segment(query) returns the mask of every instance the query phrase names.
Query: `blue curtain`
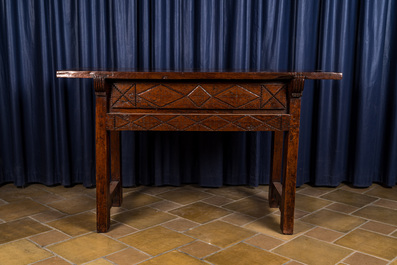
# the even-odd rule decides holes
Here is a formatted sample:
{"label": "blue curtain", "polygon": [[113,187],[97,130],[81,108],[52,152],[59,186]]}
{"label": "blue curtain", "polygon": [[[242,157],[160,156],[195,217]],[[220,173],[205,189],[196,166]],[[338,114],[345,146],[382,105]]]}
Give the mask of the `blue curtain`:
{"label": "blue curtain", "polygon": [[[391,187],[397,184],[397,22],[396,16],[397,2],[392,0],[311,1],[211,0],[191,1],[178,0],[148,1],[80,1],[76,0],[50,1],[0,0],[0,184],[10,182],[20,186],[36,182],[48,185],[82,183],[86,186],[95,185],[94,146],[94,98],[91,80],[56,79],[55,71],[76,68],[120,68],[186,71],[196,69],[211,71],[217,69],[265,71],[306,70],[343,71],[343,81],[306,81],[303,98],[298,168],[298,185],[309,182],[315,185],[334,186],[345,181],[360,187],[368,186],[375,181]],[[270,133],[142,133],[124,132],[122,136],[122,170],[125,185],[179,185],[185,183],[196,183],[206,186],[267,184],[269,179]]]}

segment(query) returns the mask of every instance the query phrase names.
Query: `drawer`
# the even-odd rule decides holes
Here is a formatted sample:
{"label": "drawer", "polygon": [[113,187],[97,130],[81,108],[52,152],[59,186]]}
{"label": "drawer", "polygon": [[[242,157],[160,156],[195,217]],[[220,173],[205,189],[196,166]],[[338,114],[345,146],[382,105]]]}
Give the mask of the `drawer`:
{"label": "drawer", "polygon": [[134,82],[128,81],[114,81],[111,85],[110,108],[115,110],[120,109],[219,109],[287,110],[287,85],[282,82],[253,82],[249,81],[233,82],[218,82],[214,81],[206,82],[185,81],[184,82],[172,81],[152,82],[138,81]]}
{"label": "drawer", "polygon": [[290,128],[290,122],[291,116],[287,114],[215,114],[175,113],[135,113],[131,114],[115,113],[109,113],[106,117],[106,130],[122,130],[145,131],[288,131]]}

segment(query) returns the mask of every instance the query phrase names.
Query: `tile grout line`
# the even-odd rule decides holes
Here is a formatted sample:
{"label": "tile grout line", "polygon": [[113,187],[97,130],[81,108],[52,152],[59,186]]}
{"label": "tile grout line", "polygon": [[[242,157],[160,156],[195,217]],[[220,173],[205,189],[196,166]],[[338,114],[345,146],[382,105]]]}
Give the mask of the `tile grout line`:
{"label": "tile grout line", "polygon": [[[240,212],[225,208],[223,206],[249,198],[255,197],[260,200],[267,201],[261,197],[255,196],[265,191],[260,191],[254,194],[247,194],[247,196],[242,197],[237,200],[231,199],[232,201],[221,205],[215,205],[204,201],[216,196],[220,196],[230,200],[230,198],[220,195],[204,192],[209,194],[209,197],[197,200],[185,205],[169,210],[162,210],[151,207],[157,202],[139,207],[125,210],[130,211],[145,207],[146,206],[160,212],[163,212],[171,215],[177,218],[171,220],[148,227],[142,230],[126,224],[113,220],[117,224],[121,224],[137,230],[118,238],[115,238],[105,234],[102,235],[119,242],[128,247],[118,251],[111,253],[97,259],[103,258],[107,260],[106,257],[116,253],[120,252],[129,248],[134,249],[142,253],[146,253],[127,244],[119,241],[118,239],[142,231],[158,226],[163,226],[163,225],[178,219],[185,219],[198,224],[196,227],[217,221],[222,221],[246,229],[245,226],[267,216],[275,214],[275,211],[258,218],[257,217],[252,221],[241,225],[237,225],[228,221],[222,220],[224,218],[232,214],[237,214],[252,217]],[[179,250],[181,248],[201,240],[184,233],[193,228],[182,231],[171,229],[170,230],[183,235],[190,237],[195,240],[184,245],[179,246],[173,249],[159,254],[158,256],[174,251],[178,251],[193,257],[198,260],[202,260],[207,263],[204,259],[219,252],[241,243],[249,245],[258,249],[279,255],[279,254],[273,252],[275,249],[290,242],[296,238],[303,236],[305,236],[329,243],[329,244],[352,250],[352,253],[341,260],[344,260],[355,253],[362,253],[350,248],[335,244],[335,242],[350,233],[359,229],[361,229],[384,236],[395,238],[392,234],[397,230],[397,228],[393,231],[386,235],[379,232],[370,230],[362,227],[372,221],[381,223],[387,225],[384,222],[354,215],[353,214],[362,209],[371,205],[388,209],[395,210],[394,208],[386,207],[374,204],[384,198],[376,197],[376,200],[357,209],[348,214],[344,212],[340,212],[332,209],[327,209],[328,205],[322,207],[312,212],[308,212],[308,216],[321,210],[326,209],[330,211],[344,214],[355,217],[362,218],[365,222],[345,233],[330,243],[326,241],[307,235],[307,233],[317,228],[323,228],[322,226],[314,225],[307,222],[313,227],[299,235],[287,240],[288,241],[280,240],[284,242],[270,250],[263,249],[245,242],[245,241],[258,235],[265,235],[279,240],[281,239],[262,233],[248,229],[249,230],[256,233],[250,237],[240,240],[224,248],[221,248],[217,251],[201,258],[201,259]],[[202,202],[215,207],[226,209],[231,212],[228,214],[206,222],[201,224],[179,216],[169,213],[169,211],[197,203],[198,202]],[[26,237],[3,243],[5,244],[16,241],[26,239],[34,244],[39,245],[30,239],[35,236],[48,233],[52,231],[57,231],[70,237],[70,238],[41,247],[40,248],[50,252],[47,247],[67,241],[72,239],[81,237],[91,233],[96,233],[92,231],[74,236],[71,236],[62,231],[61,231],[54,227],[48,225],[50,222],[77,215],[89,212],[92,213],[93,209],[81,212],[71,215],[64,213],[66,215],[42,224],[51,229],[47,231]],[[46,204],[35,200],[31,197],[27,198],[46,207],[58,212],[63,213],[57,209],[54,209]],[[327,200],[321,197],[329,193],[335,191],[331,190],[318,196],[313,196],[302,194],[303,195],[318,199]],[[20,220],[25,218],[29,218],[34,221],[41,222],[34,218],[35,215],[22,217],[15,220]],[[150,196],[159,198],[161,201],[165,201],[165,198],[157,197],[158,194],[153,195],[149,193],[144,193]],[[378,188],[375,186],[364,193],[355,193],[364,195],[372,190]],[[364,254],[383,260],[384,259],[367,253],[363,253]],[[295,259],[283,256],[292,262]],[[331,231],[340,232],[338,231],[323,227],[326,229]],[[149,256],[147,260],[154,258],[154,256],[148,255]],[[86,197],[93,197],[88,194],[84,193]],[[334,189],[337,190],[342,189],[344,186]],[[354,193],[353,191],[343,189],[345,191]],[[55,195],[62,197],[62,196],[56,193],[52,193]],[[332,203],[342,203],[329,200]],[[171,191],[172,190],[167,190],[159,194]],[[136,191],[130,191],[133,192],[143,192],[140,190]],[[395,258],[387,262],[391,262],[397,258]],[[64,258],[55,254],[56,257]],[[183,188],[185,187],[180,187],[175,189]],[[196,187],[192,187],[193,191]],[[391,202],[395,200],[387,200]],[[115,216],[121,213],[118,213],[113,216]],[[51,256],[47,259],[53,258]],[[168,202],[177,203],[172,201]],[[349,204],[344,204],[350,206]],[[302,219],[299,218],[295,220]]]}

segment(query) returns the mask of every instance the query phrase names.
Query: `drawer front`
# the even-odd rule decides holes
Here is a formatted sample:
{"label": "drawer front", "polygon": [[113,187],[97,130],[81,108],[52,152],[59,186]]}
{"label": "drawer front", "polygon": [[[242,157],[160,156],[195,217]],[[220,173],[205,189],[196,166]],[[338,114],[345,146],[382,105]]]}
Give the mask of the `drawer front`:
{"label": "drawer front", "polygon": [[242,83],[230,82],[178,82],[174,81],[154,82],[145,82],[117,81],[112,84],[111,89],[110,107],[113,109],[178,109],[241,109],[274,110],[285,110],[287,107],[287,84],[280,82],[246,82]]}
{"label": "drawer front", "polygon": [[290,129],[290,122],[291,116],[287,114],[203,114],[181,113],[169,113],[165,114],[157,113],[136,113],[132,114],[110,113],[106,117],[106,126],[107,130],[122,130],[145,131],[286,131]]}

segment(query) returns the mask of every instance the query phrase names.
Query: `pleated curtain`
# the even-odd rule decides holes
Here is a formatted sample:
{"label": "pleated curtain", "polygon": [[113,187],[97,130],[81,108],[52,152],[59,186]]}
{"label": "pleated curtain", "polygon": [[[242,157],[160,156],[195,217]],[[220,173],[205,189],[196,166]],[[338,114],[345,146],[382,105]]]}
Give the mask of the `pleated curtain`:
{"label": "pleated curtain", "polygon": [[[101,0],[81,1],[73,0],[45,1],[0,0],[0,184],[11,182],[20,187],[32,183],[71,185],[82,182],[87,187],[95,185],[94,110],[95,103],[92,80],[56,79],[56,70],[109,68],[146,70],[205,71],[228,70],[275,71],[334,71],[343,73],[342,81],[306,81],[302,102],[298,172],[298,185],[305,183],[322,186],[336,186],[345,181],[359,187],[365,187],[377,182],[387,186],[395,186],[397,181],[397,24],[396,16],[397,2],[392,0],[307,1],[216,0],[108,1]],[[271,133],[155,132],[122,132],[122,172],[125,186],[144,185],[179,185],[190,183],[211,187],[226,185],[253,185],[267,184],[270,176],[270,145]]]}

